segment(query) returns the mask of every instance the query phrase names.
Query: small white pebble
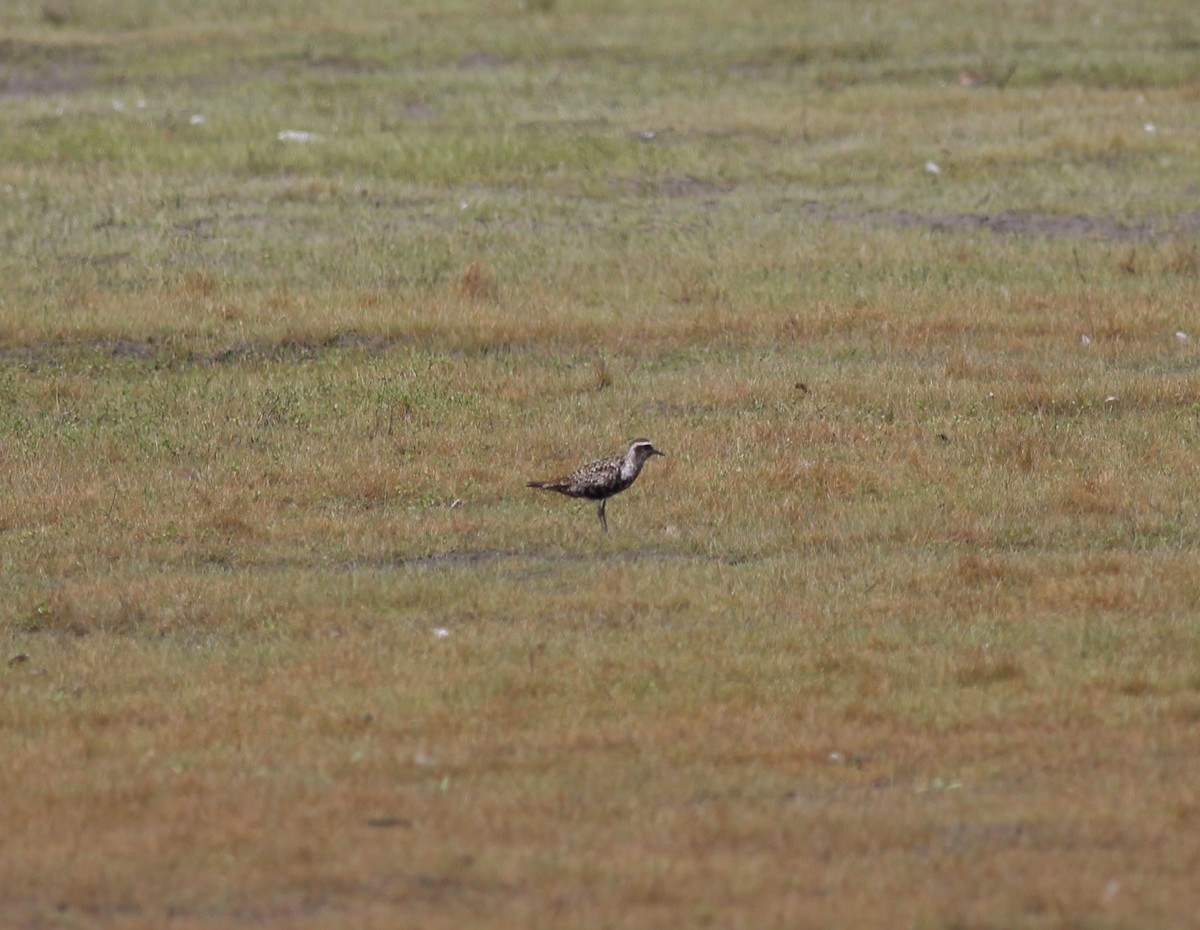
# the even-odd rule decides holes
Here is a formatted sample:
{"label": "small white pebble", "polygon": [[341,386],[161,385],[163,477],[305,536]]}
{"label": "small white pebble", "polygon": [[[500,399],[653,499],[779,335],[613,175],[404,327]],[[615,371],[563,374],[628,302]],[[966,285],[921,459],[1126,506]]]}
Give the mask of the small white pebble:
{"label": "small white pebble", "polygon": [[289,130],[281,130],[277,135],[278,141],[291,142],[312,142],[321,140],[322,136],[317,133],[303,130]]}
{"label": "small white pebble", "polygon": [[197,113],[190,116],[189,123],[194,126],[203,124],[205,121],[205,115]]}
{"label": "small white pebble", "polygon": [[638,134],[640,138],[646,141],[652,140],[656,137],[657,133],[653,130],[644,130]]}
{"label": "small white pebble", "polygon": [[470,203],[464,200],[460,202],[459,206],[462,211],[469,209]]}
{"label": "small white pebble", "polygon": [[936,175],[940,174],[941,170],[940,166],[931,160],[926,162],[924,167],[926,172]]}
{"label": "small white pebble", "polygon": [[1080,338],[1081,345],[1087,346],[1091,344],[1092,340],[1090,336],[1086,334],[1082,334]]}
{"label": "small white pebble", "polygon": [[442,639],[446,638],[450,635],[450,631],[446,628],[439,627],[434,629],[434,634],[435,638]]}
{"label": "small white pebble", "polygon": [[1187,333],[1183,331],[1178,331],[1175,333],[1175,337],[1179,342],[1184,342],[1188,341],[1189,337]]}
{"label": "small white pebble", "polygon": [[1157,128],[1154,123],[1150,122],[1144,123],[1144,128],[1145,132],[1152,134],[1158,132]]}
{"label": "small white pebble", "polygon": [[840,753],[835,751],[828,754],[829,761],[834,762],[841,761],[842,757]]}

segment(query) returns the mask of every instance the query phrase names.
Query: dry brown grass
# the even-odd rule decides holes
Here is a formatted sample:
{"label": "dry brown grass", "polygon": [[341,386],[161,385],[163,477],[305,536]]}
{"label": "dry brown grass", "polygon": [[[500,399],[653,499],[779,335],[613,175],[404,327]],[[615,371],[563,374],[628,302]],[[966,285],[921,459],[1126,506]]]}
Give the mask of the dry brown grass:
{"label": "dry brown grass", "polygon": [[[0,740],[0,925],[16,927],[1194,927],[1200,868],[1200,617],[1196,219],[1187,204],[1200,168],[1191,6],[1171,0],[1150,11],[1035,2],[862,9],[833,4],[665,5],[293,3],[286,18],[210,0],[187,4],[104,1],[0,8],[0,230]],[[523,484],[641,436],[668,452],[610,506],[607,538],[585,504],[528,492]],[[320,141],[280,141],[285,127],[318,132]]]}
{"label": "dry brown grass", "polygon": [[[199,656],[183,667],[159,647],[97,649],[98,640],[84,640],[61,687],[72,724],[22,756],[14,775],[38,773],[60,829],[44,835],[47,813],[22,807],[8,819],[8,839],[30,850],[18,868],[10,862],[5,887],[24,889],[26,907],[8,914],[36,919],[39,900],[115,925],[169,919],[203,924],[214,908],[228,920],[373,925],[401,913],[423,925],[543,919],[580,926],[606,922],[736,921],[749,912],[770,924],[941,920],[968,924],[1006,913],[1028,921],[1105,920],[1121,914],[1157,915],[1167,924],[1189,919],[1195,861],[1188,851],[1198,808],[1186,789],[1194,745],[1178,728],[1145,733],[1096,716],[1097,698],[1081,697],[1073,724],[1047,713],[1022,675],[1003,660],[967,659],[954,669],[947,694],[973,711],[930,726],[885,709],[913,698],[913,687],[884,672],[883,657],[858,666],[791,667],[789,678],[812,682],[793,697],[747,700],[735,665],[717,656],[703,718],[680,695],[689,688],[667,651],[683,634],[643,628],[604,628],[603,645],[559,631],[537,657],[482,625],[436,648],[426,630],[351,640],[329,640],[301,651],[250,650],[216,666]],[[1157,700],[1122,683],[1105,703]],[[148,684],[139,694],[103,684],[132,674]],[[560,716],[564,702],[585,708],[600,698],[604,714]],[[150,683],[170,668],[173,695],[165,702]],[[997,715],[998,691],[1027,695]],[[614,657],[620,642],[639,645],[640,659]],[[1114,805],[1098,812],[1089,801],[1100,790]],[[1146,871],[1147,839],[1155,845],[1153,876]],[[68,892],[56,877],[72,862]]]}
{"label": "dry brown grass", "polygon": [[[30,657],[4,670],[12,746],[4,792],[23,799],[5,823],[5,917],[10,923],[386,925],[398,916],[422,924],[762,922],[770,925],[1106,922],[1186,923],[1194,903],[1195,743],[1194,514],[1176,484],[1190,438],[1161,427],[1177,415],[1160,386],[1120,415],[1061,399],[1081,396],[1074,368],[1039,367],[1040,378],[995,401],[945,364],[906,366],[903,353],[876,352],[891,403],[875,402],[853,362],[807,362],[801,392],[788,351],[652,367],[609,346],[603,364],[564,365],[558,353],[481,354],[314,346],[281,361],[183,362],[156,376],[148,359],[25,369],[7,384],[19,430],[7,458],[6,557],[14,567],[8,648]],[[671,455],[611,507],[612,539],[598,538],[589,512],[521,495],[520,478],[588,451],[593,422],[620,436],[630,403]],[[548,429],[568,410],[580,421]]]}

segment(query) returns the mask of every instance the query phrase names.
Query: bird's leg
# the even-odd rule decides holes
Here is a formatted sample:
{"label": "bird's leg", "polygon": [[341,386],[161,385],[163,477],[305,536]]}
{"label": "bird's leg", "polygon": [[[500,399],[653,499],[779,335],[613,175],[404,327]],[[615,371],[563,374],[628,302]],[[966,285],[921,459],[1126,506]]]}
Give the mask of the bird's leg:
{"label": "bird's leg", "polygon": [[605,511],[607,502],[607,498],[600,501],[598,512],[600,521],[604,532],[608,534]]}

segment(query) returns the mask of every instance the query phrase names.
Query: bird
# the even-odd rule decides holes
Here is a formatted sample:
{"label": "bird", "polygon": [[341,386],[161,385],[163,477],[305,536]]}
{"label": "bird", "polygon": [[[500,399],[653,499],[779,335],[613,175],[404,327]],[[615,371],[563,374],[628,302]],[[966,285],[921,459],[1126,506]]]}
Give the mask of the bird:
{"label": "bird", "polygon": [[647,460],[655,455],[664,456],[648,439],[640,438],[632,441],[626,452],[597,459],[584,465],[561,479],[549,481],[531,481],[526,485],[531,488],[555,491],[570,497],[599,501],[598,513],[603,532],[608,533],[605,510],[608,499],[630,487],[637,478]]}

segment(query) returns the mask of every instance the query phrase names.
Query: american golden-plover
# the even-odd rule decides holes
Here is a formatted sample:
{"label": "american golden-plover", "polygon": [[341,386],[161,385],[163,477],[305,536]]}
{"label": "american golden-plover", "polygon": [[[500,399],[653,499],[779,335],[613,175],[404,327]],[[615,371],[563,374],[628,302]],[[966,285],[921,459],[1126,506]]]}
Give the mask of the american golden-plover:
{"label": "american golden-plover", "polygon": [[631,486],[640,473],[644,464],[650,457],[664,454],[656,449],[648,439],[636,439],[630,445],[627,452],[598,459],[583,466],[561,479],[543,482],[537,481],[529,482],[528,487],[554,491],[572,497],[599,501],[598,515],[603,529],[607,534],[605,509],[608,499]]}

